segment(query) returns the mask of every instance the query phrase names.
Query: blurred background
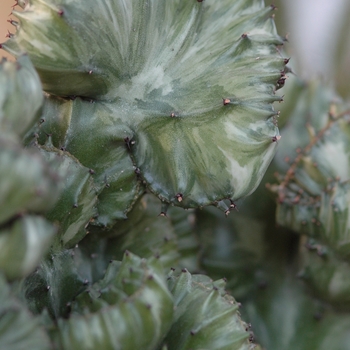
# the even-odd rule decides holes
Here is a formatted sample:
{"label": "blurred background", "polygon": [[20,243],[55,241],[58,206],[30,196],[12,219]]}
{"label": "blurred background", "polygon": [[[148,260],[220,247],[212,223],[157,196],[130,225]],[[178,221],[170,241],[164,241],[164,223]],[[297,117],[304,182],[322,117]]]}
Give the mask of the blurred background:
{"label": "blurred background", "polygon": [[[275,4],[277,8],[275,19],[280,35],[289,37],[286,47],[286,54],[292,57],[291,64],[295,72],[306,79],[316,75],[323,76],[326,80],[336,81],[335,86],[341,95],[350,96],[348,82],[350,78],[350,0],[275,0],[271,2],[265,1],[266,5]],[[6,40],[7,31],[14,32],[14,27],[7,21],[15,16],[10,16],[15,0],[0,0],[0,43]],[[1,51],[0,56],[8,56],[5,52]]]}
{"label": "blurred background", "polygon": [[[0,43],[1,43],[7,40],[6,36],[8,32],[9,31],[13,33],[14,31],[14,27],[8,22],[7,21],[11,18],[15,19],[14,18],[14,16],[10,16],[12,9],[13,4],[14,5],[15,1],[13,0],[0,0]],[[9,56],[5,51],[1,50],[0,53],[0,57],[6,56],[4,57],[10,58],[10,54]]]}

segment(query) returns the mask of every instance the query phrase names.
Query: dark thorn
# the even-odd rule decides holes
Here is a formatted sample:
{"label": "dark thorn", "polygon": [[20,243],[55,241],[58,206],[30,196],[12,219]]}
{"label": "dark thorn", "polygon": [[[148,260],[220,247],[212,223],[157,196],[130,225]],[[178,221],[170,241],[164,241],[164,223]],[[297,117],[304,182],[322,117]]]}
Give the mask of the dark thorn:
{"label": "dark thorn", "polygon": [[139,168],[135,168],[134,172],[136,173],[134,174],[140,175],[141,173],[140,169]]}
{"label": "dark thorn", "polygon": [[171,119],[172,118],[176,117],[176,113],[174,112],[173,111],[170,115]]}
{"label": "dark thorn", "polygon": [[277,10],[278,9],[276,5],[272,4],[269,6],[273,9],[271,10]]}
{"label": "dark thorn", "polygon": [[135,140],[131,140],[129,137],[125,137],[124,140],[125,144],[126,144],[127,148],[130,152],[131,149],[131,146],[135,145],[136,141]]}
{"label": "dark thorn", "polygon": [[277,85],[279,87],[283,87],[285,83],[286,78],[284,77],[279,79],[278,78]]}
{"label": "dark thorn", "polygon": [[58,11],[58,15],[61,16],[63,16],[64,12],[62,9]]}
{"label": "dark thorn", "polygon": [[46,289],[48,292],[50,290],[51,286],[47,286]]}
{"label": "dark thorn", "polygon": [[176,269],[172,267],[171,268],[170,267],[171,271],[175,271]]}
{"label": "dark thorn", "polygon": [[89,169],[89,173],[92,175],[96,173],[95,172],[93,169]]}
{"label": "dark thorn", "polygon": [[183,198],[183,194],[181,193],[177,193],[175,196],[176,199],[177,197],[178,202],[182,202]]}
{"label": "dark thorn", "polygon": [[78,204],[76,202],[73,206],[73,208],[77,208],[78,206]]}
{"label": "dark thorn", "polygon": [[83,282],[83,285],[88,285],[89,283],[89,282],[86,278]]}
{"label": "dark thorn", "polygon": [[66,151],[66,149],[63,145],[60,149],[62,151]]}
{"label": "dark thorn", "polygon": [[189,271],[185,268],[184,267],[181,271],[184,273],[187,273]]}
{"label": "dark thorn", "polygon": [[234,209],[237,211],[238,211],[237,206],[231,199],[230,202],[230,206],[229,207],[231,210]]}
{"label": "dark thorn", "polygon": [[11,25],[16,26],[18,25],[18,22],[14,21],[13,19],[10,19],[6,21],[9,22]]}
{"label": "dark thorn", "polygon": [[157,216],[167,217],[166,212],[163,212],[163,211]]}
{"label": "dark thorn", "polygon": [[281,136],[279,135],[274,136],[272,138],[272,142],[276,142],[280,140],[281,138]]}
{"label": "dark thorn", "polygon": [[106,183],[105,187],[108,188],[110,188],[110,184],[108,183]]}
{"label": "dark thorn", "polygon": [[40,119],[40,124],[44,123],[45,121],[45,119],[43,118]]}
{"label": "dark thorn", "polygon": [[245,33],[241,35],[241,38],[244,39],[248,37],[249,36]]}
{"label": "dark thorn", "polygon": [[290,59],[291,58],[285,58],[284,60],[284,64],[288,65],[287,64],[289,63]]}
{"label": "dark thorn", "polygon": [[[196,332],[192,331],[190,332],[191,336],[194,336],[196,334],[194,333]],[[196,0],[200,2],[202,1]]]}

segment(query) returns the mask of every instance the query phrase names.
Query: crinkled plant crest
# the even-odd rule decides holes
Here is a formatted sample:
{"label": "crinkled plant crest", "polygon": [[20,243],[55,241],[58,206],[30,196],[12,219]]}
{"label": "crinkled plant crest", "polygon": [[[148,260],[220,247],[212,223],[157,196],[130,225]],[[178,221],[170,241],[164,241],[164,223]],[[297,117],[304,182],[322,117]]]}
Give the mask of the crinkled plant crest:
{"label": "crinkled plant crest", "polygon": [[28,54],[40,76],[44,90],[48,93],[40,126],[35,131],[40,144],[45,144],[50,134],[53,146],[70,154],[91,171],[99,197],[95,224],[109,225],[125,216],[145,188],[155,194],[164,203],[163,214],[169,204],[187,208],[215,205],[228,214],[237,199],[251,194],[259,184],[275,152],[279,134],[273,102],[283,100],[274,92],[284,84],[287,60],[282,57],[278,49],[283,43],[283,39],[277,35],[273,19],[274,6],[265,7],[262,0],[187,1],[139,0],[96,0],[92,1],[52,0],[17,1],[24,11],[13,11],[19,22],[12,21],[18,30],[2,47],[17,57],[24,52]]}

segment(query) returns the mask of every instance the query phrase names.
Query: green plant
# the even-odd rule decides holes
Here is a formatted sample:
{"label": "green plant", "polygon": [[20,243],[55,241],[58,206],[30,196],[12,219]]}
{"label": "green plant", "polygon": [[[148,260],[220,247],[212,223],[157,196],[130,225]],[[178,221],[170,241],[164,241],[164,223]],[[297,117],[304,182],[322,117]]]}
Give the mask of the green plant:
{"label": "green plant", "polygon": [[[16,3],[22,9],[14,11],[16,31],[1,47],[18,58],[16,64],[2,60],[0,67],[0,258],[2,311],[0,315],[0,348],[21,349],[30,346],[34,349],[259,349],[258,343],[270,349],[345,349],[350,316],[339,312],[349,308],[348,289],[348,184],[349,110],[344,102],[334,102],[333,94],[321,84],[304,83],[295,78],[285,96],[296,96],[282,110],[282,141],[277,125],[279,113],[275,104],[284,100],[277,90],[283,87],[289,70],[282,48],[285,40],[277,34],[273,20],[274,6],[265,7],[261,0],[177,0],[171,1],[147,0],[21,0]],[[276,169],[286,173],[266,190],[264,186]],[[293,280],[301,267],[308,290]],[[277,223],[285,228],[276,228],[274,196],[278,198]],[[290,316],[278,332],[278,320],[291,312]],[[305,114],[309,116],[309,138],[303,126]],[[296,159],[289,166],[282,160],[287,157]],[[298,246],[307,237],[307,250]],[[278,145],[280,151],[268,170]],[[297,146],[302,150],[295,156],[292,152]],[[236,301],[231,294],[243,302],[243,309]],[[305,327],[294,327],[300,321]]]}

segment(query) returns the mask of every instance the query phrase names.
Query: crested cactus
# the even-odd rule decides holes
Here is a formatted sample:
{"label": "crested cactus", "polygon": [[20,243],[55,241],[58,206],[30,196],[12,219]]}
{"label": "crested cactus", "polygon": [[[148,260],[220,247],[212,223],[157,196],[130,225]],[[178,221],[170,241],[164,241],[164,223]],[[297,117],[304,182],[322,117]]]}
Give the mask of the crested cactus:
{"label": "crested cactus", "polygon": [[[122,262],[112,261],[106,271],[105,277],[99,282],[94,285],[85,293],[80,295],[72,305],[73,313],[69,320],[60,320],[57,329],[57,336],[61,348],[80,349],[94,349],[98,348],[111,349],[155,349],[157,345],[163,339],[171,324],[173,311],[173,301],[164,281],[162,274],[158,272],[157,266],[152,267],[152,262],[145,261],[127,252]],[[116,323],[119,327],[112,327]]]}
{"label": "crested cactus", "polygon": [[160,1],[102,2],[39,1],[33,0],[26,3],[23,10],[12,13],[19,19],[16,34],[1,46],[16,56],[25,51],[29,55],[41,78],[44,90],[53,96],[46,100],[41,126],[34,131],[39,135],[38,143],[45,144],[48,134],[52,135],[53,145],[71,154],[93,171],[96,187],[99,193],[98,214],[95,223],[106,226],[125,216],[144,187],[158,196],[164,204],[172,204],[186,208],[216,205],[228,214],[232,202],[253,192],[258,185],[274,154],[279,136],[276,120],[277,113],[272,106],[272,102],[282,100],[274,91],[284,84],[286,60],[279,54],[277,47],[283,44],[283,40],[277,35],[272,18],[273,6],[265,8],[260,0],[247,7],[246,2],[182,1],[168,2]]}
{"label": "crested cactus", "polygon": [[[321,84],[305,83],[294,77],[284,99],[277,91],[292,74],[282,50],[284,39],[277,34],[273,19],[276,6],[265,7],[263,0],[129,0],[19,0],[10,21],[17,29],[1,47],[17,57],[17,63],[0,62],[0,339],[0,349],[147,349],[151,350],[240,349],[272,349],[349,349],[350,285],[348,224],[349,200],[349,108]],[[277,169],[279,183],[265,187]],[[267,171],[279,144],[277,156]]]}
{"label": "crested cactus", "polygon": [[[282,225],[286,226],[298,233],[304,235],[301,262],[303,268],[299,275],[320,298],[329,302],[333,305],[349,309],[349,279],[350,275],[349,262],[350,253],[349,246],[349,185],[349,127],[350,109],[335,97],[331,98],[330,90],[319,84],[311,84],[306,90],[294,116],[294,123],[301,123],[308,117],[307,126],[309,134],[309,143],[305,137],[305,144],[298,150],[298,154],[278,184],[271,188],[278,193],[277,222]],[[288,128],[285,133],[286,139],[292,140],[293,128]],[[282,148],[280,157],[289,152]],[[321,103],[315,103],[318,99]]]}
{"label": "crested cactus", "polygon": [[[168,278],[168,282],[170,290],[174,296],[175,309],[174,314],[174,320],[169,332],[164,341],[166,349],[200,349],[204,348],[213,349],[235,349],[239,350],[256,348],[253,343],[253,336],[248,325],[241,321],[238,310],[239,304],[232,297],[228,295],[224,288],[226,284],[224,280],[213,281],[206,276],[200,275],[192,275],[184,268],[178,277],[172,271]],[[227,333],[227,329],[232,330]]]}
{"label": "crested cactus", "polygon": [[[48,161],[35,149],[24,149],[21,143],[21,137],[34,122],[42,103],[42,97],[40,81],[28,57],[22,55],[15,64],[3,60],[0,64],[1,97],[0,104],[0,239],[0,268],[5,277],[11,280],[26,276],[33,271],[50,247],[56,229],[45,219],[34,214],[46,212],[57,200],[62,187],[59,177],[51,167],[53,163]],[[15,97],[24,100],[27,96],[31,99],[28,104],[16,103]]]}
{"label": "crested cactus", "polygon": [[41,350],[47,350],[50,346],[50,340],[44,329],[40,324],[40,319],[32,315],[23,303],[20,302],[14,298],[9,287],[6,282],[3,276],[1,274],[0,281],[0,308],[1,312],[0,321],[0,347],[4,349],[12,349],[10,350],[30,348]]}

